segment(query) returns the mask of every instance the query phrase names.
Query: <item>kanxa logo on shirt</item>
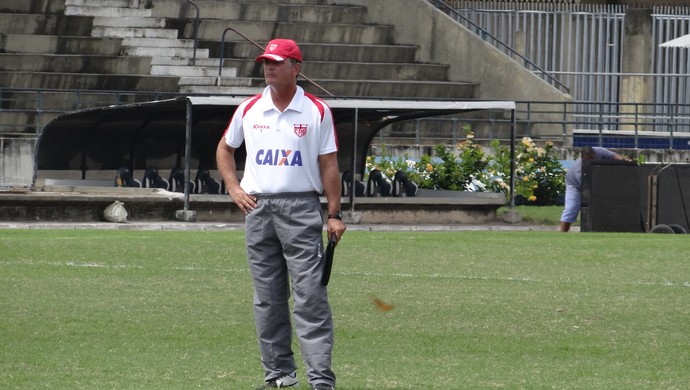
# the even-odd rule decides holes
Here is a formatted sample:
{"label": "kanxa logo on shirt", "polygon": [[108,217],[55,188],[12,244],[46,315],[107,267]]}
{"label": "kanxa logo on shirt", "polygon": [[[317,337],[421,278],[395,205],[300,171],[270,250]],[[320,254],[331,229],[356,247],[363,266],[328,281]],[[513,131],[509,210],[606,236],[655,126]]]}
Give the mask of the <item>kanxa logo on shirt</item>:
{"label": "kanxa logo on shirt", "polygon": [[303,137],[307,132],[307,124],[294,124],[294,133],[299,137]]}
{"label": "kanxa logo on shirt", "polygon": [[303,166],[302,161],[301,152],[298,150],[270,149],[260,149],[256,155],[255,161],[258,165],[281,166]]}
{"label": "kanxa logo on shirt", "polygon": [[252,127],[253,130],[269,130],[270,128],[270,126],[265,124],[254,124]]}

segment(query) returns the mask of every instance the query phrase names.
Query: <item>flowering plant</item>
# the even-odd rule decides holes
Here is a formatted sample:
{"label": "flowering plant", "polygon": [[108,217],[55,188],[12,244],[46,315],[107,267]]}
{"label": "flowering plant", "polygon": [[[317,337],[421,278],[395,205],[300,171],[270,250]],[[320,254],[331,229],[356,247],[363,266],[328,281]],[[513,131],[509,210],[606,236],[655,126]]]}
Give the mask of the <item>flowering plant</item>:
{"label": "flowering plant", "polygon": [[[565,171],[559,161],[554,155],[554,146],[552,142],[547,142],[544,147],[538,147],[530,137],[523,137],[520,143],[516,145],[515,164],[515,191],[517,202],[536,205],[558,204],[560,195],[564,194],[565,184]],[[498,140],[491,141],[491,146],[494,151],[494,157],[488,171],[489,175],[495,180],[499,180],[504,184],[510,177],[510,152],[508,147],[499,145]]]}
{"label": "flowering plant", "polygon": [[396,158],[384,157],[377,159],[371,156],[367,157],[367,174],[375,169],[379,170],[385,179],[392,183],[396,172],[402,172],[421,189],[465,190],[470,191],[485,191],[485,185],[480,179],[490,160],[478,143],[474,142],[474,135],[469,126],[464,126],[467,136],[466,140],[457,144],[455,150],[445,145],[438,145],[434,146],[435,156],[424,155],[417,161],[411,160],[408,156]]}
{"label": "flowering plant", "polygon": [[[378,158],[367,156],[365,176],[374,169],[380,170],[384,179],[392,183],[397,172],[402,172],[421,189],[459,190],[481,192],[502,192],[508,194],[510,187],[510,149],[506,146],[501,146],[497,139],[490,143],[492,154],[487,154],[475,140],[473,132],[469,125],[465,125],[466,140],[457,144],[454,148],[443,145],[434,146],[435,156],[424,155],[417,162],[407,156],[398,158],[386,157],[384,148],[384,156]],[[559,196],[564,193],[565,183],[565,171],[555,156],[553,143],[547,142],[545,147],[538,147],[530,137],[524,137],[516,148],[515,175],[515,189],[516,199],[522,203],[535,205],[560,204]]]}
{"label": "flowering plant", "polygon": [[421,158],[421,166],[427,173],[428,179],[418,184],[420,188],[453,190],[484,191],[486,186],[479,179],[487,167],[489,161],[480,144],[474,142],[474,134],[467,124],[464,128],[467,135],[466,140],[457,144],[455,152],[450,148],[444,145],[438,145],[433,148],[436,153],[436,159],[426,155]]}

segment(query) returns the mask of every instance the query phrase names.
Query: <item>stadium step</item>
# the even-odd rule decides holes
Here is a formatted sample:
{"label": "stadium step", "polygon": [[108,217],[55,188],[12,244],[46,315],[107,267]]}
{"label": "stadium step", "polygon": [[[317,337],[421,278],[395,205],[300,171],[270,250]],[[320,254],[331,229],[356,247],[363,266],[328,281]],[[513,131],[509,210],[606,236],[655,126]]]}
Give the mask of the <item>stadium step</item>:
{"label": "stadium step", "polygon": [[151,17],[151,10],[149,9],[129,8],[131,7],[100,6],[96,5],[99,0],[93,0],[94,4],[90,5],[67,5],[65,8],[65,15],[82,16],[96,16],[119,17]]}
{"label": "stadium step", "polygon": [[[215,79],[218,73],[218,67],[208,66],[173,65],[153,65],[151,68],[151,75],[177,76],[189,78],[194,77],[202,78],[209,77]],[[236,77],[236,69],[232,68],[222,70],[224,75],[231,78]],[[181,86],[182,84],[182,80],[180,80]],[[203,86],[207,84],[199,84]]]}
{"label": "stadium step", "polygon": [[[169,57],[192,58],[195,54],[194,48],[164,47],[152,47],[130,46],[123,46],[122,49],[121,54],[127,56],[165,57]],[[208,58],[208,49],[198,49],[196,52],[196,57],[201,58]]]}
{"label": "stadium step", "polygon": [[178,37],[178,31],[173,29],[143,28],[112,27],[103,26],[94,26],[90,34],[95,37],[105,37],[128,38],[152,38],[175,39]]}
{"label": "stadium step", "polygon": [[95,17],[93,23],[94,26],[105,27],[114,27],[137,28],[164,28],[166,23],[164,18],[148,17],[102,17]]}
{"label": "stadium step", "polygon": [[123,38],[122,43],[123,47],[138,47],[161,48],[185,48],[189,49],[194,47],[194,41],[190,39],[176,39],[154,38]]}
{"label": "stadium step", "polygon": [[28,34],[51,35],[89,36],[91,34],[93,18],[81,16],[71,16],[48,14],[30,14],[8,13],[0,13],[0,33],[7,34]]}
{"label": "stadium step", "polygon": [[0,13],[16,13],[39,14],[64,14],[65,2],[63,1],[49,0],[3,0],[0,3]]}
{"label": "stadium step", "polygon": [[64,54],[26,54],[6,53],[0,55],[0,71],[8,71],[72,73],[133,74],[148,74],[152,66],[150,58],[138,57],[109,56]]}
{"label": "stadium step", "polygon": [[179,77],[126,74],[94,74],[47,72],[32,72],[0,71],[0,85],[6,88],[43,89],[63,89],[119,91],[177,92]]}
{"label": "stadium step", "polygon": [[84,108],[109,106],[119,104],[143,102],[154,100],[168,99],[177,95],[176,91],[143,93],[139,91],[119,91],[116,95],[108,91],[96,90],[56,90],[34,89],[9,90],[5,89],[2,96],[3,100],[3,112],[25,112],[38,109],[40,103],[41,110],[37,112],[42,116],[47,113],[60,113]]}
{"label": "stadium step", "polygon": [[[341,79],[352,80],[428,80],[441,81],[447,79],[447,66],[434,64],[400,63],[347,62],[321,61],[306,61],[302,68],[304,72],[308,77],[317,79],[337,77]],[[259,66],[253,61],[245,59],[232,59],[226,58],[224,62],[225,66],[237,68],[238,77],[263,77]]]}
{"label": "stadium step", "polygon": [[[408,81],[374,80],[313,79],[313,81],[335,96],[344,97],[391,98],[440,98],[467,99],[473,96],[477,87],[477,83],[446,82]],[[223,78],[221,86],[209,85],[211,86],[195,85],[181,86],[180,92],[192,94],[240,94],[239,89],[245,90],[249,89],[255,93],[260,92],[265,86],[264,80],[259,78]],[[306,91],[316,95],[325,96],[324,91],[305,80],[301,79],[298,82]]]}
{"label": "stadium step", "polygon": [[[252,2],[246,1],[198,1],[200,9],[200,17],[205,21],[212,19],[276,22],[288,19],[295,23],[328,23],[351,24],[362,24],[366,15],[366,8],[357,6],[343,6],[305,3],[301,4],[294,2],[287,4],[271,2]],[[192,19],[196,18],[196,9],[186,2],[177,0],[156,0],[152,5],[152,16],[174,19],[177,18]]]}
{"label": "stadium step", "polygon": [[77,54],[106,55],[117,56],[120,52],[123,40],[120,38],[110,38],[71,36],[41,35],[21,34],[0,34],[0,47],[7,53],[42,54],[50,55],[53,54]]}
{"label": "stadium step", "polygon": [[[344,43],[314,43],[306,42],[300,44],[305,62],[318,61],[345,62],[378,62],[385,63],[389,62],[408,63],[414,63],[419,46],[410,45],[386,44],[374,44],[364,45]],[[237,40],[235,36],[225,41],[223,55],[227,59],[252,59],[261,54],[263,50],[249,42]],[[221,54],[221,43],[213,41],[201,41],[200,47],[208,48],[210,56],[219,58]]]}
{"label": "stadium step", "polygon": [[132,8],[137,8],[141,5],[142,1],[138,0],[65,0],[65,6],[95,6],[99,7]]}
{"label": "stadium step", "polygon": [[[393,27],[388,25],[352,24],[324,23],[317,22],[311,23],[277,22],[247,21],[241,20],[229,22],[225,20],[205,20],[199,24],[198,32],[200,40],[221,42],[224,31],[230,26],[255,41],[265,43],[275,37],[289,37],[297,42],[342,44],[343,43],[366,45],[387,44],[394,44]],[[184,37],[192,36],[194,22],[187,19],[184,29]]]}

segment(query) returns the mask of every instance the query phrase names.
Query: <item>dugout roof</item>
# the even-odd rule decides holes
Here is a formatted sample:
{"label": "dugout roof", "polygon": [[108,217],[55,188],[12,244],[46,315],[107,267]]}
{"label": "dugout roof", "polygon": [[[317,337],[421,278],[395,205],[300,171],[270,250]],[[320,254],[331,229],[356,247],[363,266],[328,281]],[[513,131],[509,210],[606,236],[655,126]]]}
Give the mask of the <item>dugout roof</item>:
{"label": "dugout roof", "polygon": [[[215,168],[215,148],[236,108],[247,97],[183,97],[175,99],[87,109],[66,113],[55,118],[44,127],[37,141],[35,160],[35,170],[116,170],[121,166],[127,166],[133,169],[143,169],[150,166],[170,169],[184,164],[186,144],[189,140],[191,149],[190,158],[191,168],[202,167],[210,169]],[[324,99],[331,107],[336,125],[340,147],[339,161],[343,170],[350,168],[356,162],[355,172],[362,171],[368,148],[374,136],[384,127],[395,122],[426,117],[487,109],[515,111],[515,103],[511,101],[411,101],[389,100]],[[191,138],[187,139],[187,128],[188,124]],[[238,161],[240,170],[244,160]]]}

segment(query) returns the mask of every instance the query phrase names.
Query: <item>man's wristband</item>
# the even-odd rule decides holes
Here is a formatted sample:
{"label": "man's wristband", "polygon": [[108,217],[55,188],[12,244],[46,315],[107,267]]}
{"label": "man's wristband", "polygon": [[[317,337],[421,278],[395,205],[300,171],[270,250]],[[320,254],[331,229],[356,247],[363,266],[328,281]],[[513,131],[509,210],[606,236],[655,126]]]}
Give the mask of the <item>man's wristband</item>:
{"label": "man's wristband", "polygon": [[335,219],[342,220],[342,214],[339,210],[338,212],[334,213],[328,215],[328,219]]}

